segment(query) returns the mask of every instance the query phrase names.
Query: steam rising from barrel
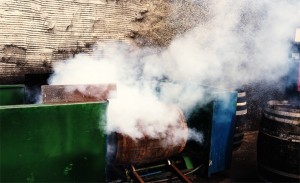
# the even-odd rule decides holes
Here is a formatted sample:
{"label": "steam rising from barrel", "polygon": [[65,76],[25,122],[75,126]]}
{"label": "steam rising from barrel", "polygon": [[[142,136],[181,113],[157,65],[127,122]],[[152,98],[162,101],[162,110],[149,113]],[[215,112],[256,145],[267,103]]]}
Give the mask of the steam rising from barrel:
{"label": "steam rising from barrel", "polygon": [[[130,136],[121,134],[122,133],[116,133],[115,142],[110,141],[110,145],[116,148],[113,152],[109,154],[115,163],[120,164],[139,164],[151,162],[160,160],[165,159],[171,156],[180,153],[184,149],[188,136],[188,130],[186,122],[184,116],[182,112],[178,107],[174,106],[165,106],[169,111],[170,114],[175,115],[177,120],[172,122],[168,122],[167,130],[163,129],[160,131],[149,133],[149,127],[151,130],[153,125],[147,126],[147,122],[143,122],[150,120],[146,118],[141,118],[137,123],[137,129],[132,133],[139,133],[140,137],[137,139],[135,139]],[[166,118],[165,118],[167,120],[171,120]],[[112,145],[115,143],[115,146]]]}
{"label": "steam rising from barrel", "polygon": [[[207,21],[201,22],[195,27],[173,40],[168,48],[158,50],[154,48],[136,49],[122,43],[107,46],[109,50],[95,47],[95,52],[89,55],[80,54],[63,62],[58,63],[54,65],[54,74],[49,81],[50,84],[83,84],[116,83],[118,88],[118,98],[110,100],[107,128],[108,133],[115,132],[121,133],[135,139],[143,138],[145,134],[154,139],[161,134],[167,134],[168,126],[177,121],[178,116],[168,109],[163,103],[170,104],[175,104],[182,108],[185,114],[201,101],[204,105],[211,100],[206,98],[199,84],[212,85],[216,87],[237,87],[241,85],[262,80],[273,81],[283,76],[287,71],[287,66],[289,44],[296,26],[300,24],[300,2],[296,0],[280,0],[272,1],[264,0],[260,1],[246,0],[237,1],[233,0],[200,0],[193,3],[202,3],[207,10]],[[190,138],[201,138],[201,134],[190,129]],[[182,133],[176,133],[180,137]],[[139,129],[143,125],[143,130]]]}

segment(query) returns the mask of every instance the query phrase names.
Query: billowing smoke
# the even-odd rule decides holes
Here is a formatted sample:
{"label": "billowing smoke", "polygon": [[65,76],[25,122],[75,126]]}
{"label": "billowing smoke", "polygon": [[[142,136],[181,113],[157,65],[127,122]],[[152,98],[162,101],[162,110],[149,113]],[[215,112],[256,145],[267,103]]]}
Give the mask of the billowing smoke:
{"label": "billowing smoke", "polygon": [[[183,139],[187,139],[187,129],[180,125],[181,110],[172,103],[166,103],[161,101],[155,89],[157,83],[153,81],[143,79],[142,66],[138,59],[143,56],[136,56],[136,52],[130,51],[130,47],[121,43],[115,43],[114,48],[109,50],[114,53],[108,56],[99,55],[96,49],[93,55],[82,54],[78,55],[71,59],[58,63],[54,65],[54,74],[49,80],[50,84],[64,85],[81,84],[117,83],[117,98],[110,100],[107,116],[108,122],[106,127],[108,133],[117,132],[128,135],[134,139],[142,138],[146,136],[149,138],[161,138],[165,140],[163,145],[176,144]],[[88,91],[80,87],[75,89],[81,92]],[[167,132],[172,128],[172,133]],[[199,135],[197,136],[193,135],[193,137],[202,137]],[[69,91],[69,87],[65,88]],[[71,89],[74,90],[73,86]]]}
{"label": "billowing smoke", "polygon": [[[178,114],[169,108],[166,104],[177,105],[187,113],[199,101],[204,104],[210,101],[204,94],[202,85],[224,88],[237,88],[245,84],[262,80],[272,82],[283,76],[287,71],[287,64],[289,48],[296,26],[300,24],[300,0],[262,0],[258,1],[248,0],[199,0],[192,3],[201,3],[208,11],[204,22],[199,21],[197,26],[174,39],[168,47],[162,50],[153,48],[136,49],[122,43],[109,44],[110,50],[96,48],[92,55],[80,54],[68,60],[54,65],[54,74],[50,80],[50,84],[81,84],[116,83],[118,88],[118,98],[110,100],[108,112],[108,121],[107,128],[108,132],[118,131],[134,138],[141,138],[145,134],[153,138],[158,138],[172,125],[177,122]],[[202,141],[202,135],[192,129],[188,137],[200,142]],[[184,133],[177,132],[179,138]],[[176,143],[176,137],[172,140]]]}
{"label": "billowing smoke", "polygon": [[244,84],[262,79],[269,80],[273,80],[285,74],[290,42],[294,35],[296,26],[300,24],[300,1],[282,1],[284,0],[272,1],[264,0],[259,2],[247,0],[238,1],[223,1],[218,0],[208,1],[203,0],[197,3],[202,3],[207,6],[210,11],[209,17],[209,21],[202,22],[196,27],[173,41],[168,49],[158,55],[154,55],[144,58],[145,64],[145,73],[155,77],[164,75],[177,81],[186,82],[193,82],[217,86],[239,86]]}

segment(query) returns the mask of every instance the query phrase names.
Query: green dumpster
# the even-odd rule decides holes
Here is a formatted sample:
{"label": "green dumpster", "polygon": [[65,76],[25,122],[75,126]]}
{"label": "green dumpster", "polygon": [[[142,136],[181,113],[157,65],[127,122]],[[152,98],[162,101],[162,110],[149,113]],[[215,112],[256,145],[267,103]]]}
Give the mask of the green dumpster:
{"label": "green dumpster", "polygon": [[0,106],[0,134],[1,138],[0,161],[1,165],[0,182],[105,182],[106,178],[106,136],[102,127],[106,122],[106,111],[108,104],[107,102],[91,102],[89,103],[57,104],[58,105],[18,105]]}
{"label": "green dumpster", "polygon": [[5,105],[10,105],[23,104],[24,100],[24,85],[0,85],[0,106]]}

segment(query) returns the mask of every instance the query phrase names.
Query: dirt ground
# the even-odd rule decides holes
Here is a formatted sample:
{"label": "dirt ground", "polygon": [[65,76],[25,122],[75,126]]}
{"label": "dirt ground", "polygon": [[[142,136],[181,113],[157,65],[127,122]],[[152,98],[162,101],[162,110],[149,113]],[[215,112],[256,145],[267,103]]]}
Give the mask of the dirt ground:
{"label": "dirt ground", "polygon": [[256,148],[256,146],[258,131],[252,131],[254,132],[249,132],[245,133],[244,140],[244,141],[238,150],[234,151],[232,155],[232,166],[230,170],[217,174],[216,174],[209,178],[198,178],[190,177],[194,183],[195,182],[210,183],[214,182],[219,183],[244,182],[263,182],[259,177],[257,169]]}
{"label": "dirt ground", "polygon": [[244,140],[243,144],[241,146],[237,151],[233,152],[232,167],[232,168],[229,173],[229,176],[232,182],[262,182],[259,177],[258,174],[257,170],[257,166],[256,149],[257,149],[256,145],[258,132],[256,130],[255,132],[251,132],[245,133]]}

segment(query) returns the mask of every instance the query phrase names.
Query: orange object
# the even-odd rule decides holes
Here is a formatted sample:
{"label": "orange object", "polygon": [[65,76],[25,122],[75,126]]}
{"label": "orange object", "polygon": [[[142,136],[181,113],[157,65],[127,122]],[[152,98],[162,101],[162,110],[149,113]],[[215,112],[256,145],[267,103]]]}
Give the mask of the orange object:
{"label": "orange object", "polygon": [[[118,164],[129,164],[140,165],[140,164],[153,162],[169,158],[170,156],[178,154],[183,150],[186,144],[188,135],[188,128],[182,112],[179,108],[175,107],[174,106],[174,110],[178,110],[179,116],[176,122],[168,126],[165,137],[157,138],[151,138],[145,134],[143,138],[139,139],[133,139],[125,134],[116,133],[116,139],[115,144],[116,142],[115,163]],[[174,143],[164,144],[176,135],[180,131],[182,136]]]}

